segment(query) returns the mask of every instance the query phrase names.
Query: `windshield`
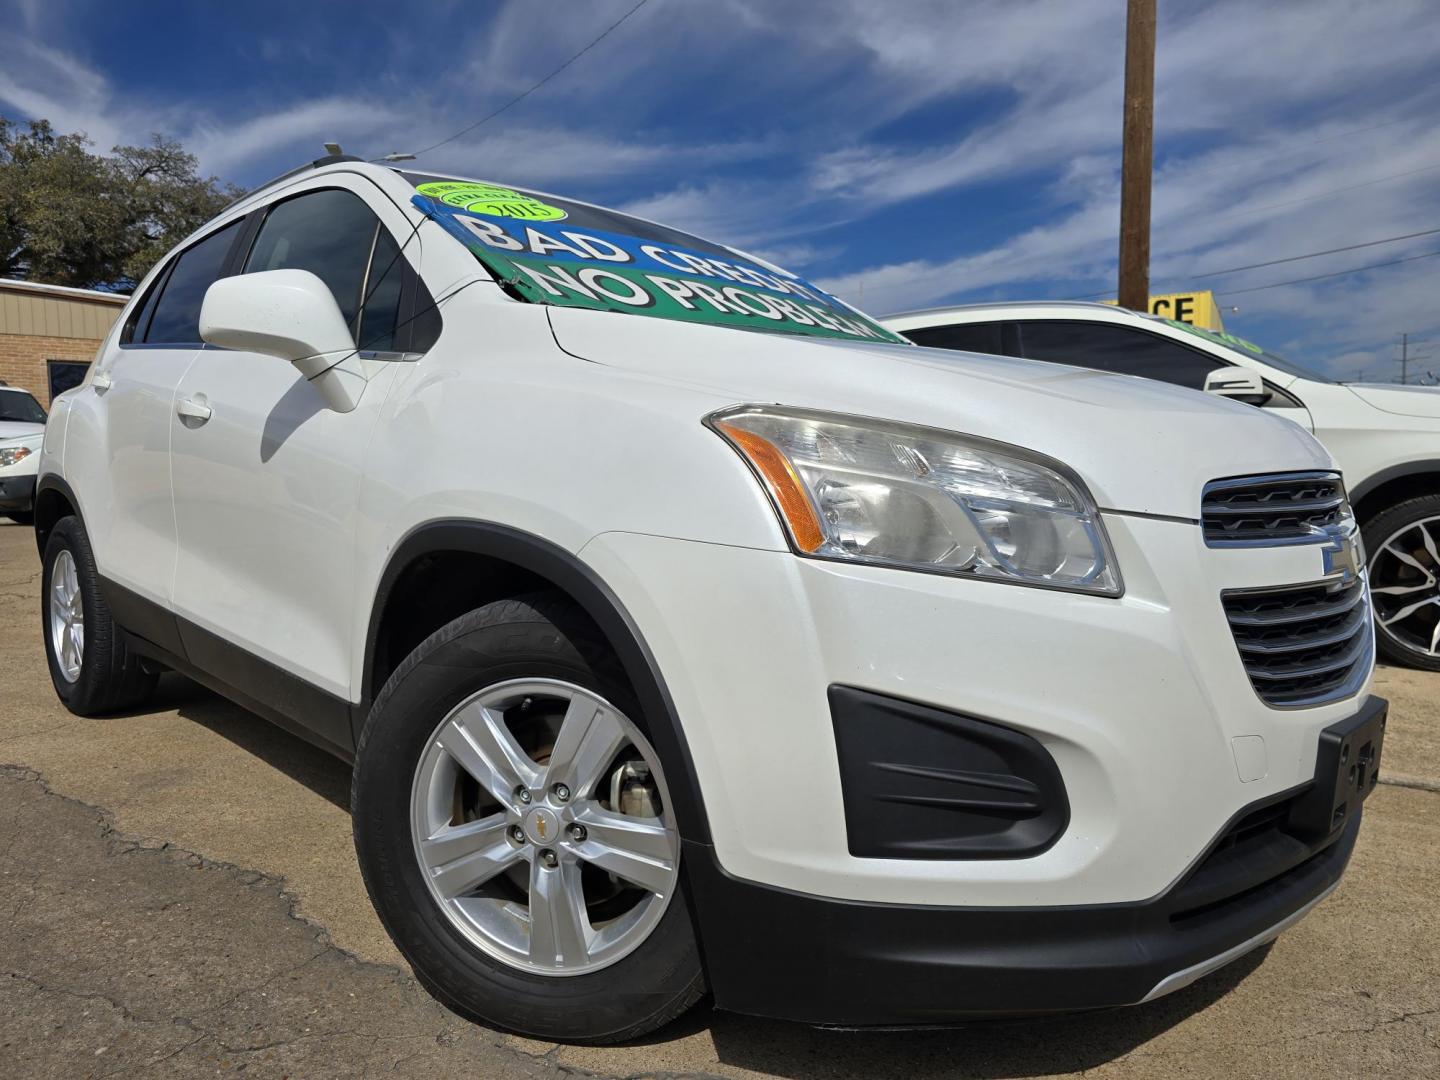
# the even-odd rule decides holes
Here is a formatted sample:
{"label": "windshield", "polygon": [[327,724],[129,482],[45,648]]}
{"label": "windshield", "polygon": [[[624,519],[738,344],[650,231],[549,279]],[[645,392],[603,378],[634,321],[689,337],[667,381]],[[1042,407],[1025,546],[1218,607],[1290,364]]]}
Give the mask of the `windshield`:
{"label": "windshield", "polygon": [[0,421],[19,422],[45,424],[46,414],[34,397],[23,391],[0,390]]}
{"label": "windshield", "polygon": [[1180,321],[1162,318],[1158,320],[1168,325],[1195,335],[1213,344],[1254,357],[1269,366],[1285,373],[1312,381],[1333,383],[1337,381],[1277,355],[1247,340],[1226,332],[1211,331]]}
{"label": "windshield", "polygon": [[529,302],[623,312],[667,319],[790,334],[905,344],[909,342],[802,278],[758,258],[696,236],[607,209],[493,183],[405,173],[418,192],[412,201],[468,248],[481,263],[518,296]]}

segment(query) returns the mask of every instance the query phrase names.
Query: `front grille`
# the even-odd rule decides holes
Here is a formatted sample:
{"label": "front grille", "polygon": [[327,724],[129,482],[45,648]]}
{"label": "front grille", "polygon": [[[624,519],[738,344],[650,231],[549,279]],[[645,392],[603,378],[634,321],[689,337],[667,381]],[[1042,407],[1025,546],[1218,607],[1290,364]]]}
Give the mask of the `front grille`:
{"label": "front grille", "polygon": [[1368,666],[1371,647],[1371,611],[1363,578],[1353,578],[1347,583],[1325,583],[1276,589],[1224,591],[1220,596],[1243,663],[1256,692],[1267,703],[1277,706],[1309,705],[1349,693]]}
{"label": "front grille", "polygon": [[1204,486],[1202,497],[1202,522],[1206,543],[1211,547],[1314,540],[1325,526],[1336,524],[1346,515],[1345,495],[1340,475],[1329,472],[1312,472],[1243,477],[1213,481]]}

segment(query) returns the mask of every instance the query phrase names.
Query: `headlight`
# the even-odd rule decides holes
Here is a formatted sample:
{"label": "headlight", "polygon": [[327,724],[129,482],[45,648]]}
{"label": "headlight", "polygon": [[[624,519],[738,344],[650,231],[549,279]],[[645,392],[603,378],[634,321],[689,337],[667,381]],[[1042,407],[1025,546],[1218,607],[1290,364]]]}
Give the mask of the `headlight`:
{"label": "headlight", "polygon": [[710,415],[705,422],[729,441],[764,484],[797,551],[805,555],[1119,596],[1123,585],[1097,510],[1083,483],[1061,464],[1010,445],[890,422],[768,406],[743,406]]}
{"label": "headlight", "polygon": [[33,452],[29,447],[23,447],[0,448],[0,467],[7,467],[15,464],[29,456]]}

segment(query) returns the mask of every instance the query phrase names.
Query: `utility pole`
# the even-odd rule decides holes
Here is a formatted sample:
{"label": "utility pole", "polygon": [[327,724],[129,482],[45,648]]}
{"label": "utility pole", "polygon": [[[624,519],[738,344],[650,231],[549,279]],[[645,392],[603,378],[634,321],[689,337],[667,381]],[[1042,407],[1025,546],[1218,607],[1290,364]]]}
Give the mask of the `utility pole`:
{"label": "utility pole", "polygon": [[1153,120],[1156,0],[1128,0],[1126,40],[1118,289],[1118,306],[1148,313],[1152,173],[1153,169]]}
{"label": "utility pole", "polygon": [[[1426,351],[1422,349],[1412,349],[1409,332],[1400,332],[1400,358],[1401,372],[1398,382],[1402,385],[1408,385],[1409,379],[1408,370],[1410,363],[1418,363],[1431,359],[1434,355],[1433,351]],[[1430,341],[1423,339],[1412,344],[1419,346],[1434,344]],[[1421,375],[1417,381],[1423,384],[1425,376]]]}

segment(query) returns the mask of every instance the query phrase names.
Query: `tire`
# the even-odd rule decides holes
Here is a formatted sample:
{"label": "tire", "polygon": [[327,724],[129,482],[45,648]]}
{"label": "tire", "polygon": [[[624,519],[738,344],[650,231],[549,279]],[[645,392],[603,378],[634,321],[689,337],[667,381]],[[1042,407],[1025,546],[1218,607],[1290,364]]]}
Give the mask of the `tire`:
{"label": "tire", "polygon": [[[422,866],[422,838],[436,826],[415,824],[432,807],[441,807],[439,830],[508,820],[493,849],[510,858],[504,843],[526,844],[524,861],[477,888],[524,889],[527,917],[512,924],[526,929],[531,962],[537,954],[535,891],[546,874],[602,874],[579,854],[575,818],[555,821],[553,835],[567,840],[550,848],[535,840],[532,815],[551,807],[577,815],[604,795],[605,781],[574,791],[569,807],[554,803],[562,737],[552,735],[554,755],[537,753],[545,773],[530,773],[534,796],[499,798],[476,782],[477,800],[491,799],[490,809],[453,821],[449,794],[434,797],[433,779],[448,765],[456,777],[454,806],[480,769],[465,770],[442,746],[455,717],[489,702],[524,693],[520,706],[504,706],[502,729],[518,744],[529,708],[544,713],[546,687],[563,687],[578,700],[598,699],[638,736],[614,759],[591,753],[592,761],[610,760],[609,784],[615,784],[615,761],[642,752],[653,762],[643,720],[608,644],[572,603],[549,593],[487,604],[456,619],[425,640],[389,677],[362,729],[352,783],[352,820],[358,860],[369,895],[386,928],[424,986],[452,1010],[492,1027],[546,1041],[603,1044],[627,1041],[661,1027],[693,1006],[706,993],[700,958],[679,870],[679,844],[670,818],[659,808],[673,852],[671,885],[651,895],[636,888],[639,923],[629,947],[593,970],[587,944],[578,969],[564,972],[527,969],[522,947],[507,944],[511,927],[501,919],[493,939],[462,920],[433,884],[443,871]],[[464,899],[504,913],[503,899],[476,901]],[[605,874],[624,899],[628,885],[620,878]],[[511,790],[493,773],[488,788]],[[663,803],[663,771],[653,778]],[[552,949],[546,963],[563,959]]]}
{"label": "tire", "polygon": [[9,512],[4,515],[17,524],[26,525],[33,525],[34,517],[33,511],[15,511]]}
{"label": "tire", "polygon": [[[128,651],[100,590],[93,554],[85,530],[77,517],[67,516],[53,526],[43,557],[41,601],[42,629],[49,669],[57,695],[73,714],[91,716],[136,707],[153,693],[158,676],[143,669],[140,660]],[[80,615],[81,641],[65,661],[58,653],[55,620],[61,607]],[[54,589],[58,569],[73,568],[73,578],[62,572],[74,587],[73,604],[64,604]]]}
{"label": "tire", "polygon": [[[1431,642],[1440,643],[1440,572],[1440,505],[1440,493],[1411,498],[1385,509],[1364,523],[1362,534],[1369,564],[1370,581],[1375,610],[1377,650],[1386,661],[1423,670],[1440,671],[1440,649],[1430,649]],[[1400,615],[1413,604],[1433,598],[1435,602],[1421,604],[1408,616]]]}

